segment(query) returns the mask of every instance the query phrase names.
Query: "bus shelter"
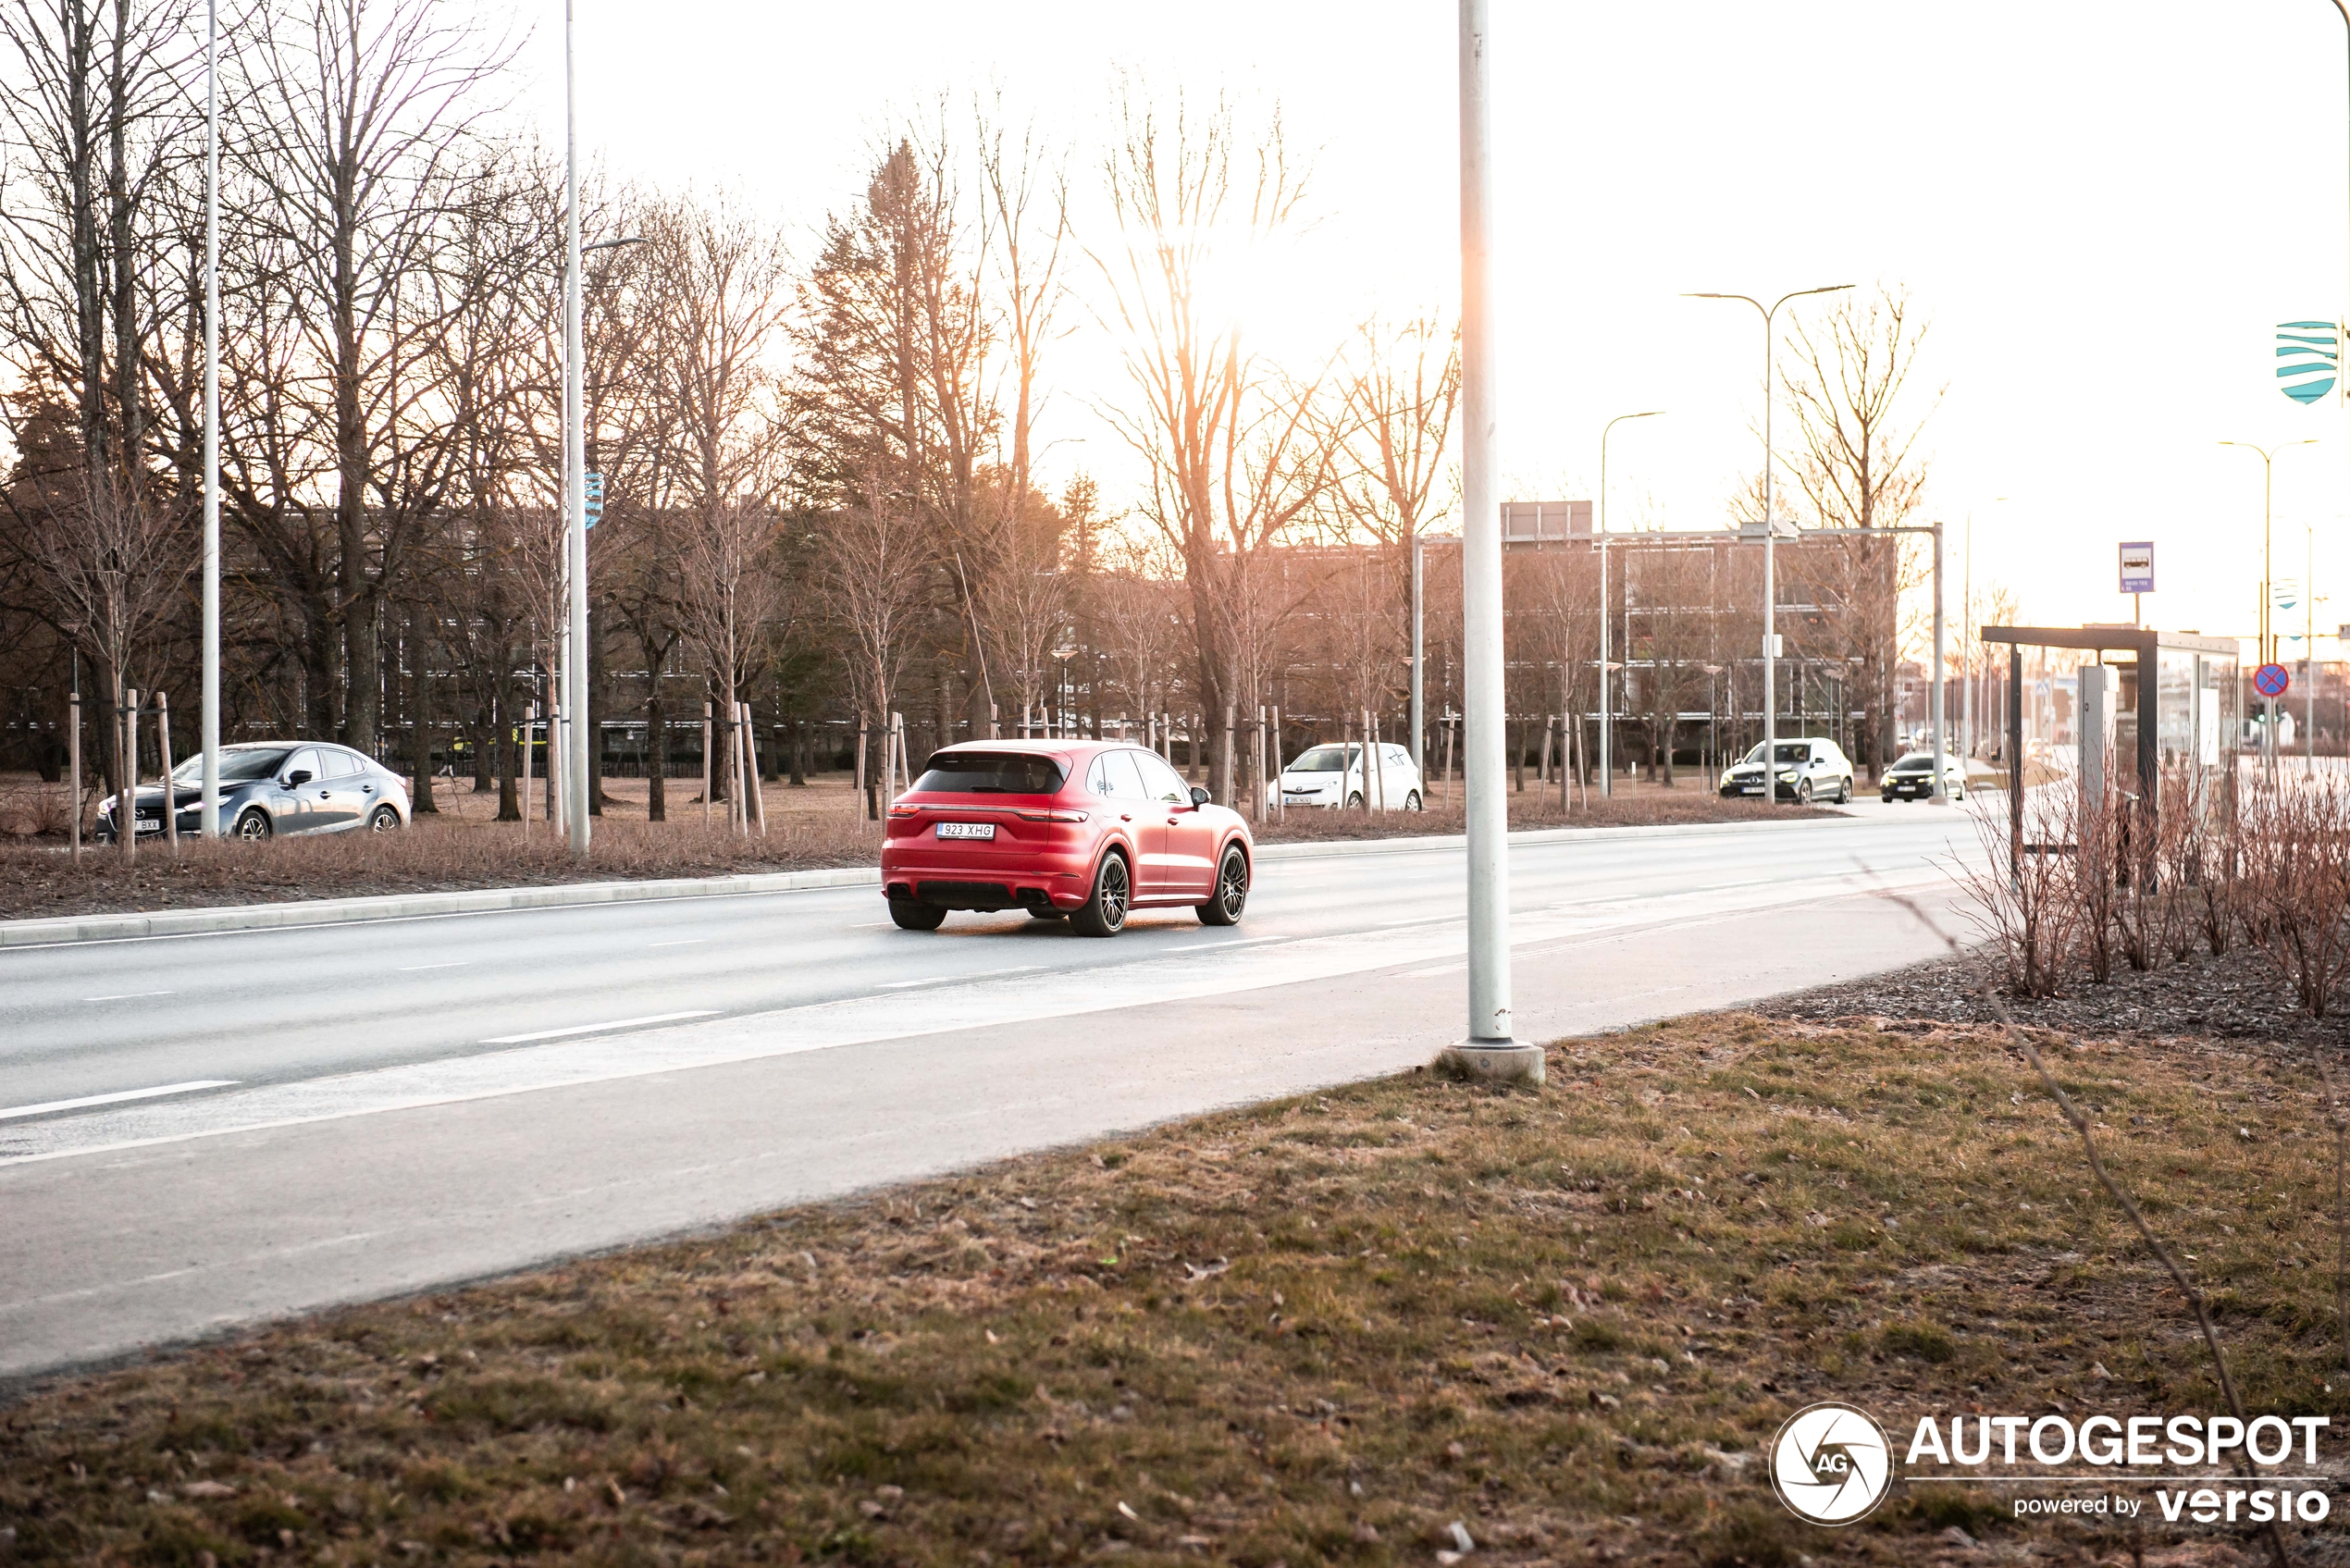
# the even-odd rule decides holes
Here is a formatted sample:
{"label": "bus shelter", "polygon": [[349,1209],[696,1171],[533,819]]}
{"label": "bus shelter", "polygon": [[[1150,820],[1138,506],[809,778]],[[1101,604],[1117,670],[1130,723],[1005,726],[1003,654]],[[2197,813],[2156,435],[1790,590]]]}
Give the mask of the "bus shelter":
{"label": "bus shelter", "polygon": [[1984,626],[1979,633],[1985,645],[2006,644],[2009,650],[2002,762],[2010,777],[2017,857],[2022,854],[2022,789],[2084,775],[2083,747],[2102,743],[2083,722],[2083,671],[2103,665],[2119,677],[2112,723],[2114,784],[2133,798],[2150,830],[2160,809],[2159,793],[2166,775],[2190,787],[2192,809],[2207,810],[2224,796],[2224,782],[2232,779],[2242,730],[2238,641],[2132,625],[2090,625],[2076,627]]}

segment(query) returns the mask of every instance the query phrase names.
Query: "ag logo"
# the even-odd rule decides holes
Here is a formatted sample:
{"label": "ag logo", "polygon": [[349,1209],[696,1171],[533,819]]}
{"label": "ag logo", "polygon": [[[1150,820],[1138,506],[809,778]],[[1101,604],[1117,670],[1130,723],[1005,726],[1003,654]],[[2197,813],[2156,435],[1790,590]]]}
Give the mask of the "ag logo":
{"label": "ag logo", "polygon": [[1886,1496],[1891,1477],[1891,1447],[1883,1430],[1869,1415],[1849,1405],[1831,1401],[1812,1404],[1792,1414],[1777,1432],[1771,1449],[1772,1480],[1778,1497],[1798,1517],[1821,1525],[1839,1525],[1863,1519]]}

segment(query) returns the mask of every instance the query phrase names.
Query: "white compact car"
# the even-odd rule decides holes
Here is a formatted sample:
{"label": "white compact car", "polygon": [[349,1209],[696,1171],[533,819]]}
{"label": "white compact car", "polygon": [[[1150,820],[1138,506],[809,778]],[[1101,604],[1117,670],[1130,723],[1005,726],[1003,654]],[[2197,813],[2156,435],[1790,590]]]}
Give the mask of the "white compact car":
{"label": "white compact car", "polygon": [[1313,746],[1285,766],[1277,784],[1268,786],[1268,805],[1276,807],[1361,808],[1367,801],[1375,809],[1423,809],[1423,783],[1406,747],[1382,742],[1369,758],[1369,777],[1366,782],[1366,748],[1360,742]]}
{"label": "white compact car", "polygon": [[[1775,740],[1774,797],[1809,805],[1816,801],[1850,802],[1853,792],[1853,766],[1834,741],[1821,738],[1782,739]],[[1758,744],[1748,755],[1722,773],[1718,788],[1724,796],[1763,794],[1762,746]]]}

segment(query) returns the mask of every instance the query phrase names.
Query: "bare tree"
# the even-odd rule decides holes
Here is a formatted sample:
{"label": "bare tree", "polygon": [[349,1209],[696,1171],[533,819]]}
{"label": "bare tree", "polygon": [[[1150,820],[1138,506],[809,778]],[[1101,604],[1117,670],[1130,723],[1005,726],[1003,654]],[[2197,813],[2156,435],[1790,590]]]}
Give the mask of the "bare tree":
{"label": "bare tree", "polygon": [[1106,160],[1105,176],[1119,242],[1091,253],[1107,290],[1108,321],[1122,337],[1125,368],[1140,406],[1102,410],[1146,466],[1147,485],[1139,510],[1179,553],[1191,601],[1199,703],[1209,722],[1217,798],[1231,800],[1231,759],[1221,748],[1219,714],[1248,700],[1257,675],[1251,655],[1263,647],[1255,578],[1268,550],[1310,525],[1335,482],[1338,463],[1321,403],[1329,371],[1295,380],[1245,342],[1240,325],[1216,316],[1204,293],[1212,272],[1238,253],[1274,243],[1293,227],[1305,194],[1304,169],[1290,159],[1278,117],[1246,145],[1224,101],[1196,115],[1180,99],[1170,117],[1144,102],[1130,85],[1120,103],[1119,141]]}
{"label": "bare tree", "polygon": [[420,367],[450,319],[450,298],[417,287],[440,258],[445,214],[464,199],[476,126],[495,107],[481,92],[510,58],[511,48],[431,0],[310,0],[259,31],[248,68],[259,95],[253,154],[268,160],[266,222],[272,228],[303,333],[322,427],[330,443],[338,598],[346,688],[345,739],[363,750],[377,747],[381,712],[377,608],[417,523],[440,502],[454,433]]}
{"label": "bare tree", "polygon": [[[1922,503],[1928,466],[1916,443],[1941,394],[1927,394],[1923,411],[1913,411],[1907,392],[1927,330],[1905,294],[1881,286],[1874,297],[1841,296],[1816,329],[1795,325],[1796,363],[1787,378],[1787,394],[1797,415],[1801,445],[1795,477],[1820,526],[1866,530],[1903,525]],[[1896,738],[1894,679],[1901,632],[1900,607],[1906,579],[1917,578],[1921,552],[1891,538],[1835,541],[1835,549],[1807,552],[1805,560],[1819,602],[1837,605],[1845,632],[1844,655],[1857,662],[1865,695],[1866,736],[1862,750],[1874,770],[1893,760]]]}
{"label": "bare tree", "polygon": [[843,632],[850,686],[860,712],[884,733],[914,641],[924,616],[927,580],[933,565],[932,537],[907,498],[891,495],[876,472],[863,488],[872,500],[839,510],[823,520],[816,549],[819,576],[831,611]]}

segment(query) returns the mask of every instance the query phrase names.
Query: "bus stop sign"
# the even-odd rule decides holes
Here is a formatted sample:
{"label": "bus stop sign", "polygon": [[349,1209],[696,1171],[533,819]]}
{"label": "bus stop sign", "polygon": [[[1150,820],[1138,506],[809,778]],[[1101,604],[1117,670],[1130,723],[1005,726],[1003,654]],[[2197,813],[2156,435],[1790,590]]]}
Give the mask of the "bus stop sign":
{"label": "bus stop sign", "polygon": [[2274,698],[2283,696],[2290,686],[2290,674],[2283,666],[2273,662],[2261,665],[2255,673],[2255,686],[2264,698]]}

